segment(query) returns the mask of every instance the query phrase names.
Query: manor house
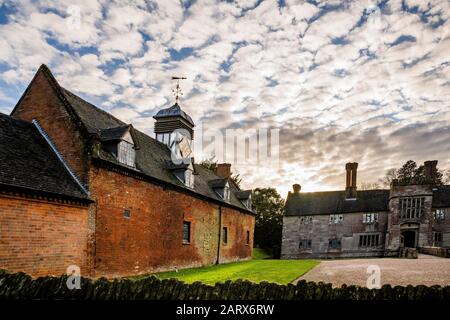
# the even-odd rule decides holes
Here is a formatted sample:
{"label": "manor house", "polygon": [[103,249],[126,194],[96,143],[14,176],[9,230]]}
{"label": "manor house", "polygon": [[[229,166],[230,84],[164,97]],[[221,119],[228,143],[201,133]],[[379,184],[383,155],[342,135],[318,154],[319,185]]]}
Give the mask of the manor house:
{"label": "manor house", "polygon": [[397,256],[402,248],[450,247],[450,185],[434,185],[437,161],[428,161],[424,163],[427,183],[418,185],[402,185],[397,180],[393,181],[389,190],[357,190],[357,163],[346,163],[346,190],[338,191],[302,193],[300,185],[293,185],[293,192],[289,192],[285,206],[283,222],[282,251],[281,256],[288,259],[307,258],[368,257]]}

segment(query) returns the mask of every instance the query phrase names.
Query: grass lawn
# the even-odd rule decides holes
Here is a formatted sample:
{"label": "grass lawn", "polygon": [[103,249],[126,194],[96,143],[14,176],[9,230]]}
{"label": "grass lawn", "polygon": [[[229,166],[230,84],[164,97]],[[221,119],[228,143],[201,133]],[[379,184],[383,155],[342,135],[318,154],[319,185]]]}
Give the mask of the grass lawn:
{"label": "grass lawn", "polygon": [[185,269],[177,271],[165,272],[155,274],[158,278],[163,279],[175,278],[183,281],[189,283],[200,281],[204,283],[213,285],[218,282],[222,282],[229,280],[245,279],[254,282],[258,283],[262,281],[275,282],[281,284],[287,284],[304,274],[319,263],[319,261],[311,260],[267,260],[269,259],[259,260],[256,259],[247,261],[223,264],[199,268]]}
{"label": "grass lawn", "polygon": [[272,258],[272,254],[263,249],[259,248],[254,248],[253,251],[253,259],[268,259]]}

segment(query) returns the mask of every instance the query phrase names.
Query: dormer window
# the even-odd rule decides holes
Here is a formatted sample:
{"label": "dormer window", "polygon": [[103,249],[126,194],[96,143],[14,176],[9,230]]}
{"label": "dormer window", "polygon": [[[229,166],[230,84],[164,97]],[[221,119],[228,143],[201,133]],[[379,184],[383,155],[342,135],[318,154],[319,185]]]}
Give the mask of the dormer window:
{"label": "dormer window", "polygon": [[217,179],[209,181],[209,183],[210,187],[214,190],[217,195],[221,197],[224,201],[230,201],[230,196],[231,192],[227,178],[223,178],[221,179]]}
{"label": "dormer window", "polygon": [[247,209],[252,210],[252,200],[251,196],[252,194],[252,190],[246,190],[244,191],[239,191],[235,192],[235,194],[236,196]]}
{"label": "dormer window", "polygon": [[116,158],[118,162],[127,166],[135,167],[136,147],[133,138],[131,134],[131,125],[125,125],[123,126],[115,127],[101,130],[99,134],[102,142],[103,148],[107,151],[111,152]]}
{"label": "dormer window", "polygon": [[195,181],[194,168],[192,164],[193,163],[187,164],[175,164],[171,162],[167,162],[167,168],[172,171],[176,178],[186,186],[190,188],[194,188],[194,179]]}
{"label": "dormer window", "polygon": [[118,147],[118,160],[119,162],[128,166],[134,167],[135,165],[135,152],[134,145],[131,143],[127,141],[120,141]]}

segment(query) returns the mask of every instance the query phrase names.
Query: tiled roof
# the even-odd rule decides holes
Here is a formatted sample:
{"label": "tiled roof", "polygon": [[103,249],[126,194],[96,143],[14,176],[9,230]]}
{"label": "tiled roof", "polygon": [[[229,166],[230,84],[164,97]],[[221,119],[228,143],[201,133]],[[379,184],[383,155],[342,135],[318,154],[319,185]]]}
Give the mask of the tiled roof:
{"label": "tiled roof", "polygon": [[441,186],[438,186],[433,192],[433,201],[432,206],[435,208],[443,208],[445,207],[450,208],[450,185],[445,185]]}
{"label": "tiled roof", "polygon": [[331,214],[343,213],[360,212],[388,211],[389,190],[365,190],[361,191],[358,191],[356,200],[352,199],[347,200],[345,196],[345,191],[316,192],[308,193],[290,193],[286,201],[285,210],[285,215],[289,216],[306,215]]}
{"label": "tiled roof", "polygon": [[45,140],[34,125],[28,122],[16,119],[0,113],[0,184],[4,187],[13,187],[45,192],[57,195],[62,195],[82,199],[87,199],[87,196],[77,184],[66,170],[61,162],[53,152]]}
{"label": "tiled roof", "polygon": [[102,141],[106,141],[117,140],[121,139],[128,130],[129,130],[130,126],[128,125],[121,125],[123,126],[114,127],[106,129],[102,129],[99,134]]}
{"label": "tiled roof", "polygon": [[[62,88],[55,79],[48,67],[42,65],[38,72],[44,72],[45,77],[51,82],[53,88],[58,91],[57,94],[65,100],[65,105],[73,111],[78,121],[80,121],[90,137],[98,136],[101,140],[102,133],[109,132],[117,133],[118,128],[124,128],[130,126],[130,132],[135,143],[139,147],[136,151],[136,169],[131,168],[122,164],[108,151],[103,149],[94,157],[120,167],[126,170],[131,170],[157,180],[163,183],[180,188],[190,193],[194,193],[207,198],[216,202],[220,202],[227,206],[232,206],[242,211],[251,212],[241,202],[234,193],[239,190],[235,184],[230,184],[231,195],[229,203],[224,201],[209,185],[209,181],[221,178],[213,172],[197,164],[194,165],[195,178],[194,179],[194,188],[189,188],[176,178],[172,171],[168,168],[167,164],[171,159],[171,150],[164,144],[118,119],[107,112],[102,110],[66,89]],[[172,110],[177,112],[179,107]],[[186,114],[188,120],[193,121]]]}

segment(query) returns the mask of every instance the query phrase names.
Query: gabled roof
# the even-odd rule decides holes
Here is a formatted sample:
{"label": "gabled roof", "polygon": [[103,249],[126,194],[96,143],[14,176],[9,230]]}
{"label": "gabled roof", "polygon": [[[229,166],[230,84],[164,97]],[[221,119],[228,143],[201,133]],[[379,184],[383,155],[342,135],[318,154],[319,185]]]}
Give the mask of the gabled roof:
{"label": "gabled roof", "polygon": [[236,194],[237,198],[241,200],[246,200],[250,198],[252,191],[253,190],[245,190],[243,191],[237,191]]}
{"label": "gabled roof", "polygon": [[39,191],[56,195],[61,195],[81,199],[89,199],[73,179],[65,168],[62,163],[53,152],[43,137],[32,123],[16,119],[4,114],[0,114],[0,184],[3,188],[10,187],[19,188],[32,191]]}
{"label": "gabled roof", "polygon": [[228,182],[228,178],[221,178],[217,179],[211,180],[209,182],[210,187],[214,189],[220,188],[224,188],[227,184]]}
{"label": "gabled roof", "polygon": [[107,141],[120,140],[130,128],[130,125],[121,125],[123,126],[114,127],[100,130],[99,136],[102,141]]}
{"label": "gabled roof", "polygon": [[153,118],[155,119],[171,117],[180,117],[184,119],[194,127],[194,123],[192,119],[188,114],[184,112],[178,104],[179,103],[175,103],[175,104],[168,108],[159,110],[155,116]]}
{"label": "gabled roof", "polygon": [[[136,151],[136,168],[131,168],[120,163],[115,156],[105,149],[101,149],[98,154],[93,155],[94,159],[100,162],[108,163],[124,170],[145,176],[159,183],[170,185],[191,194],[193,193],[201,197],[206,198],[217,203],[221,203],[226,206],[231,206],[242,211],[253,213],[241,203],[234,193],[240,189],[232,183],[230,188],[231,192],[230,201],[226,203],[209,185],[209,181],[220,178],[213,172],[205,168],[200,165],[194,164],[195,179],[194,180],[194,188],[189,188],[180,181],[166,165],[171,159],[171,151],[166,145],[162,143],[122,121],[107,112],[102,110],[66,89],[62,88],[55,79],[48,67],[42,65],[37,72],[43,72],[58,96],[75,120],[79,122],[85,136],[89,139],[94,139],[97,137],[101,140],[102,132],[114,135],[123,128],[128,127],[135,143],[138,147]],[[163,114],[180,115],[194,125],[192,120],[177,104],[166,110]]]}
{"label": "gabled roof", "polygon": [[285,215],[290,216],[328,214],[334,214],[358,212],[367,212],[388,211],[389,194],[390,190],[365,190],[361,191],[358,191],[356,200],[347,200],[346,197],[345,191],[316,192],[308,193],[290,193],[286,201],[285,210]]}

